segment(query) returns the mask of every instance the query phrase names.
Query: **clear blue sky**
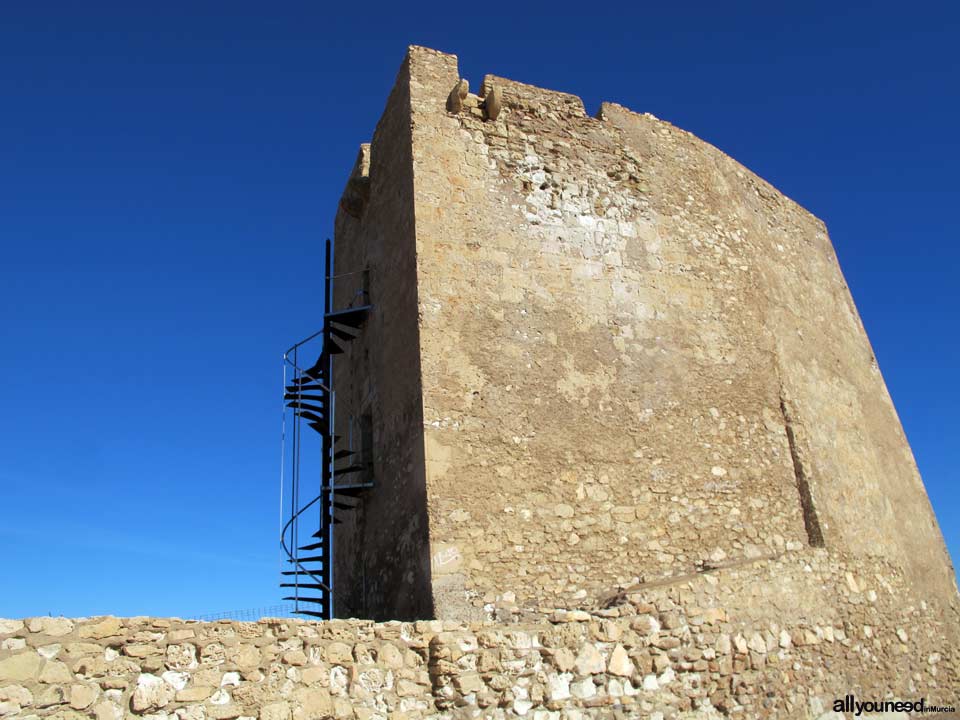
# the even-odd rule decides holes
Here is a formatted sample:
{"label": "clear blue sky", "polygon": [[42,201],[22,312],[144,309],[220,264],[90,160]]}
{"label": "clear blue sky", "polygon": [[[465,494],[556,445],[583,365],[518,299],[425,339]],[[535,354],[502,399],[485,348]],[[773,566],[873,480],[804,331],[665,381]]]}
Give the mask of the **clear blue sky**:
{"label": "clear blue sky", "polygon": [[960,6],[947,3],[595,3],[566,9],[558,3],[511,3],[507,5],[283,2],[7,3],[0,19],[0,555],[3,565],[0,616],[94,613],[184,615],[276,604],[279,597],[277,484],[280,352],[320,324],[322,245],[359,143],[369,140],[408,43],[423,44],[460,55],[461,72],[476,87],[487,72],[581,95],[591,113],[605,99],[655,114],[717,145],[826,221],[955,560],[960,558],[958,459],[960,260],[958,99]]}

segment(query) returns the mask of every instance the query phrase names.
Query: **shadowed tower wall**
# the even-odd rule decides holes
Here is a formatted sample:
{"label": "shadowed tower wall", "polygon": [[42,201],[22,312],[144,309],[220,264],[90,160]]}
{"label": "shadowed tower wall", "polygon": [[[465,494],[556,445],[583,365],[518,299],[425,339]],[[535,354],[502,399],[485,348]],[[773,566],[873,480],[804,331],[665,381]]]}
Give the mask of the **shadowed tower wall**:
{"label": "shadowed tower wall", "polygon": [[[346,190],[336,226],[337,271],[369,266],[374,326],[337,361],[338,423],[372,409],[376,488],[336,534],[338,613],[379,617],[479,618],[508,591],[521,607],[568,607],[595,601],[620,586],[819,547],[830,557],[897,568],[929,603],[956,613],[957,591],[948,555],[910,451],[822,222],[715,148],[668,123],[607,103],[591,118],[578,98],[491,76],[453,112],[447,100],[459,79],[456,56],[411,47],[372,143]],[[486,107],[494,87],[502,96],[502,110],[494,121]]]}
{"label": "shadowed tower wall", "polygon": [[342,308],[370,303],[376,305],[361,333],[334,359],[335,421],[341,447],[352,449],[357,454],[336,464],[373,463],[372,472],[344,477],[344,483],[375,482],[376,490],[363,494],[357,513],[334,512],[347,522],[334,527],[334,610],[341,617],[387,617],[400,620],[433,616],[430,588],[420,356],[419,348],[412,164],[410,134],[410,84],[408,63],[404,63],[370,145],[362,146],[336,216],[334,258],[334,307]]}

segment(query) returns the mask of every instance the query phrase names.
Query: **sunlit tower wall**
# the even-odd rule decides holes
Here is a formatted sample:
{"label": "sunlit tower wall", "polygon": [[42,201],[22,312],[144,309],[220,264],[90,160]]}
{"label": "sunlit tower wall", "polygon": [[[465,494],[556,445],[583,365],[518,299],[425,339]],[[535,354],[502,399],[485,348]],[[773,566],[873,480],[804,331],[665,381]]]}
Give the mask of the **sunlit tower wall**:
{"label": "sunlit tower wall", "polygon": [[[473,619],[486,616],[493,601],[509,592],[519,607],[569,607],[596,602],[617,588],[790,553],[810,553],[872,573],[901,573],[930,612],[957,619],[957,588],[951,563],[911,452],[822,222],[716,148],[667,122],[606,102],[592,118],[579,98],[487,75],[475,95],[466,90],[453,55],[411,47],[369,146],[362,147],[337,211],[334,250],[337,273],[359,273],[335,281],[335,306],[353,303],[361,276],[373,310],[362,335],[334,360],[337,433],[368,461],[374,488],[334,530],[335,613],[344,617]],[[840,607],[840,599],[812,588],[789,606]],[[749,599],[749,587],[729,590]]]}

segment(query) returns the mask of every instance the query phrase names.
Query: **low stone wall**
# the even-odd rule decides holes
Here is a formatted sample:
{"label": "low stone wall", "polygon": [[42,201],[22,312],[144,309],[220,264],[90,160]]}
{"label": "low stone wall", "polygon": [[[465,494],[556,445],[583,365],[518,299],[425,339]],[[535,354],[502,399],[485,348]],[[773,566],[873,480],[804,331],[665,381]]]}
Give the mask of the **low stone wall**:
{"label": "low stone wall", "polygon": [[[481,718],[525,717],[534,720],[575,720],[585,718],[840,718],[830,712],[834,699],[852,693],[862,700],[889,698],[956,704],[960,677],[956,644],[948,642],[957,618],[912,601],[896,570],[877,565],[868,576],[848,571],[842,559],[822,551],[809,551],[642,585],[622,592],[595,610],[524,609],[512,605],[509,593],[490,606],[497,619],[481,623],[263,620],[253,623],[223,621],[211,623],[142,617],[69,619],[47,617],[0,621],[0,715],[7,717],[186,720],[259,718],[263,720]],[[819,594],[845,598],[839,609],[824,604],[810,616]]]}

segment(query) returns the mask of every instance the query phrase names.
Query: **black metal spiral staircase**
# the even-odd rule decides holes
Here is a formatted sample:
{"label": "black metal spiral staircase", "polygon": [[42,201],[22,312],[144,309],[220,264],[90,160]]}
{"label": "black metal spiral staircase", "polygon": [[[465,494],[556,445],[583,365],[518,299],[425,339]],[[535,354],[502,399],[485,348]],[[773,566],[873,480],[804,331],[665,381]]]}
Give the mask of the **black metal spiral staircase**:
{"label": "black metal spiral staircase", "polygon": [[[332,384],[334,355],[344,353],[344,346],[359,335],[372,307],[365,289],[357,293],[354,306],[331,311],[333,274],[330,240],[326,244],[325,312],[322,329],[293,346],[284,355],[284,421],[281,481],[281,504],[284,522],[281,533],[281,545],[288,568],[283,570],[281,588],[290,588],[291,594],[282,599],[294,602],[293,613],[327,619],[333,616],[332,597],[333,527],[342,522],[343,514],[355,508],[362,494],[372,487],[365,459],[353,447],[340,448],[340,437],[334,434],[335,396]],[[315,474],[304,471],[302,460],[316,458],[312,454],[318,444],[320,453],[318,492],[315,496],[304,485],[302,477]],[[314,343],[320,345],[319,355],[312,365],[303,369],[300,363]],[[286,481],[282,470],[290,466],[288,507],[283,498]],[[289,460],[287,456],[287,417],[291,414]],[[304,425],[316,434],[302,432]],[[308,501],[301,501],[301,492]]]}

